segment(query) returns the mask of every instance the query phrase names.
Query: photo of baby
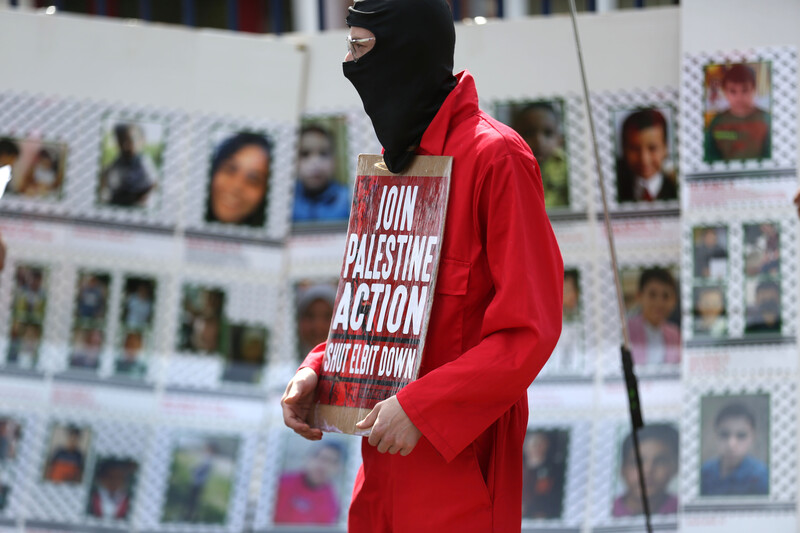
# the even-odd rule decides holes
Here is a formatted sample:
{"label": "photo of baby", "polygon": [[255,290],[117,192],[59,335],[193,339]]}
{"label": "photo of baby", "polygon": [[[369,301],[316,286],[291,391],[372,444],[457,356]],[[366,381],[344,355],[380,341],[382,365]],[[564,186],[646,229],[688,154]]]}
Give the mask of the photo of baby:
{"label": "photo of baby", "polygon": [[768,495],[770,485],[769,454],[770,438],[769,433],[770,399],[768,394],[706,396],[701,399],[701,437],[702,463],[700,469],[700,496],[719,496]]}
{"label": "photo of baby", "polygon": [[618,203],[676,200],[678,196],[678,186],[672,136],[673,129],[672,110],[665,107],[649,107],[632,110],[622,110],[614,113],[616,137],[616,155],[617,199]]}
{"label": "photo of baby", "polygon": [[705,137],[704,158],[706,162],[757,159],[768,159],[772,157],[771,90],[771,62],[756,62],[754,63],[710,64],[704,68],[704,113]]}

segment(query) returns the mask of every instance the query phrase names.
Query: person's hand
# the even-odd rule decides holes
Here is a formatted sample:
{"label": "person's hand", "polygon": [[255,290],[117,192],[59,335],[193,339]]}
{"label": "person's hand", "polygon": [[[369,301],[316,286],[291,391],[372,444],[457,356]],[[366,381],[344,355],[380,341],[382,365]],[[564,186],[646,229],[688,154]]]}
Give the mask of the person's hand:
{"label": "person's hand", "polygon": [[800,217],[800,188],[795,195],[793,201],[797,209],[798,213],[798,217]]}
{"label": "person's hand", "polygon": [[322,430],[312,427],[305,421],[313,406],[318,379],[317,374],[310,368],[301,368],[289,382],[281,400],[284,421],[285,425],[298,434],[309,440],[320,440],[322,436]]}
{"label": "person's hand", "polygon": [[385,400],[377,403],[370,413],[361,421],[355,425],[360,429],[372,428],[368,439],[369,445],[376,446],[380,453],[399,454],[406,457],[413,450],[421,437],[421,433],[405,413],[395,395]]}

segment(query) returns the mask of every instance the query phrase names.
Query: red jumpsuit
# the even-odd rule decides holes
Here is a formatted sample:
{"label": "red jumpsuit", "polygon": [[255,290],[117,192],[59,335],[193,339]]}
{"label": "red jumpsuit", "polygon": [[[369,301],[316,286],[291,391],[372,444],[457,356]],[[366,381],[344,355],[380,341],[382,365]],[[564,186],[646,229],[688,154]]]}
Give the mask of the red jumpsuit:
{"label": "red jumpsuit", "polygon": [[[526,390],[550,356],[561,331],[563,263],[545,210],[540,170],[527,145],[514,131],[480,111],[473,77],[465,71],[422,137],[418,154],[454,156],[454,161],[440,265],[419,379],[403,388],[396,397],[423,437],[409,456],[381,454],[364,439],[362,443],[363,463],[355,484],[348,525],[349,533],[472,533],[520,531],[522,496],[522,446],[528,419]],[[319,370],[325,349],[323,344],[310,353],[303,365]]]}

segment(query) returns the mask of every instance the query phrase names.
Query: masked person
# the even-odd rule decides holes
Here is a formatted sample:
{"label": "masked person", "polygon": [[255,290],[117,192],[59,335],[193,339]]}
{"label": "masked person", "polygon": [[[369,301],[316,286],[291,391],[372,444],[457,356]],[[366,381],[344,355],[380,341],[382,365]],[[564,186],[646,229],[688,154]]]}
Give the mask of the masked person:
{"label": "masked person", "polygon": [[[348,11],[349,49],[343,70],[358,92],[385,151],[384,161],[391,172],[403,172],[416,155],[446,155],[454,158],[439,271],[419,378],[390,398],[379,403],[357,427],[372,431],[362,442],[362,464],[356,480],[348,521],[348,532],[520,532],[522,488],[522,449],[528,417],[526,390],[546,362],[557,341],[561,327],[563,263],[546,214],[540,170],[526,143],[511,129],[480,112],[474,79],[467,71],[452,76],[455,30],[446,0],[360,0]],[[285,424],[312,441],[323,435],[304,421],[312,407],[325,344],[313,349],[288,385],[282,401]]]}

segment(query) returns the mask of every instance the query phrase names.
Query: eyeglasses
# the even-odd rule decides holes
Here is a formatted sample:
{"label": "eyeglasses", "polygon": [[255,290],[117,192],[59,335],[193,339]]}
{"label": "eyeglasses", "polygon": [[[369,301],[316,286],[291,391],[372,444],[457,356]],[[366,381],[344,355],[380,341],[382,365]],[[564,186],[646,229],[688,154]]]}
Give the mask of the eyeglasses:
{"label": "eyeglasses", "polygon": [[374,41],[376,37],[370,37],[353,39],[348,35],[346,38],[347,48],[349,52],[352,56],[354,62],[357,62],[359,58],[356,53],[355,44],[362,44],[370,41]]}

